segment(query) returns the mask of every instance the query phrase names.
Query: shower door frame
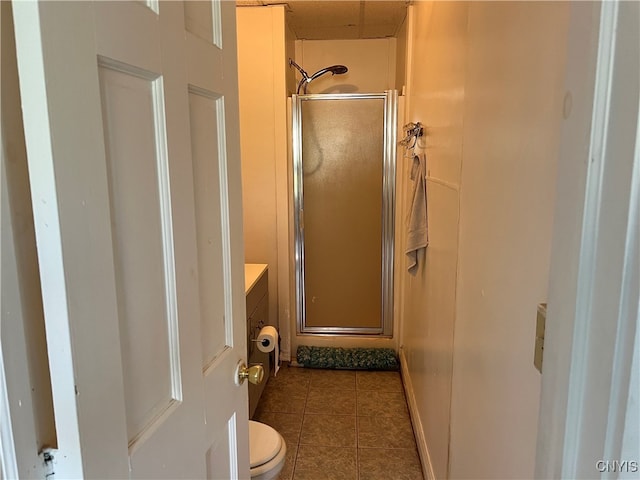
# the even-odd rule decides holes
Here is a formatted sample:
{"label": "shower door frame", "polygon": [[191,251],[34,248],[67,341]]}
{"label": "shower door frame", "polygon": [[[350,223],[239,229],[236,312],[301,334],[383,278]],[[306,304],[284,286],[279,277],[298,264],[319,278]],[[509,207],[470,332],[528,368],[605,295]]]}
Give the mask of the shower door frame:
{"label": "shower door frame", "polygon": [[[398,90],[388,90],[382,93],[318,94],[292,95],[292,129],[294,242],[295,262],[295,292],[297,335],[350,335],[384,337],[393,337],[394,265],[394,240],[396,168],[397,114]],[[304,239],[304,204],[302,152],[303,145],[302,136],[302,106],[304,102],[331,100],[357,100],[359,99],[379,99],[384,101],[383,130],[382,221],[382,258],[381,325],[377,327],[314,327],[306,325],[305,284],[304,260],[305,256]]]}

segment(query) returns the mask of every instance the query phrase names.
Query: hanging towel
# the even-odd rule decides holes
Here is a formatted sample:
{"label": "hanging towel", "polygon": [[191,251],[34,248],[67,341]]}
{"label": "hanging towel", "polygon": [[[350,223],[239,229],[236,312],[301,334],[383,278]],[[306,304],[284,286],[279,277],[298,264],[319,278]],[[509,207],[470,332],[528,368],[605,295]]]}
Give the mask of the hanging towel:
{"label": "hanging towel", "polygon": [[415,275],[418,268],[418,251],[423,248],[427,248],[428,242],[427,203],[425,165],[424,155],[414,155],[410,178],[413,182],[413,187],[412,200],[407,225],[407,239],[405,252],[408,258],[408,263],[407,268],[409,273]]}

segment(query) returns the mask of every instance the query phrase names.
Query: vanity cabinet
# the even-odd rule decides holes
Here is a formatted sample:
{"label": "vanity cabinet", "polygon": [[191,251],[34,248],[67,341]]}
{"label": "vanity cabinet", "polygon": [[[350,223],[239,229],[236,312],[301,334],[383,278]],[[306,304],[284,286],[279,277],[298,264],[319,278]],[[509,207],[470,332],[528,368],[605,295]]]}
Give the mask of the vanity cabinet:
{"label": "vanity cabinet", "polygon": [[247,325],[247,357],[248,365],[262,364],[264,369],[264,380],[258,385],[248,383],[249,407],[249,417],[253,417],[259,400],[270,375],[270,354],[260,351],[255,341],[263,327],[269,324],[268,313],[269,309],[268,302],[268,269],[266,264],[245,264],[245,282]]}

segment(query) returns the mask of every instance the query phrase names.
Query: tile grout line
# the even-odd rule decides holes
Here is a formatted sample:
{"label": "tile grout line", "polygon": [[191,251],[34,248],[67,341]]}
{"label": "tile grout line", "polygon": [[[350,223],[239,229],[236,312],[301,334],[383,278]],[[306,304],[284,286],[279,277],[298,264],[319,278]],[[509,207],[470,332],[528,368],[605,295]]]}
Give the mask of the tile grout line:
{"label": "tile grout line", "polygon": [[300,452],[300,448],[302,437],[302,433],[304,426],[304,422],[305,418],[309,394],[311,386],[311,374],[309,374],[308,382],[306,386],[306,390],[305,394],[304,403],[302,411],[302,419],[299,436],[298,437],[298,444],[296,448],[296,454],[294,458],[294,463],[292,471],[291,479],[293,480],[295,478],[295,474],[298,467],[298,456]]}

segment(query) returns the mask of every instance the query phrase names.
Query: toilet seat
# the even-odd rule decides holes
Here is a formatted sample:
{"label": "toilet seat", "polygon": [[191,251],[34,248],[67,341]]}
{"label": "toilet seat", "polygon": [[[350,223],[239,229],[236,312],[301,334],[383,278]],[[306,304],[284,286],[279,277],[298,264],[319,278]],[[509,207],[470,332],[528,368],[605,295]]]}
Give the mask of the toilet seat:
{"label": "toilet seat", "polygon": [[[269,426],[261,423],[249,420],[249,425],[250,469],[252,478],[272,478],[272,475],[277,476],[282,467],[286,453],[286,445],[283,438],[276,430]],[[272,474],[269,472],[275,470]]]}
{"label": "toilet seat", "polygon": [[250,457],[250,467],[255,468],[268,462],[276,456],[281,449],[282,445],[282,439],[279,433],[274,429],[268,425],[253,421],[249,421]]}

